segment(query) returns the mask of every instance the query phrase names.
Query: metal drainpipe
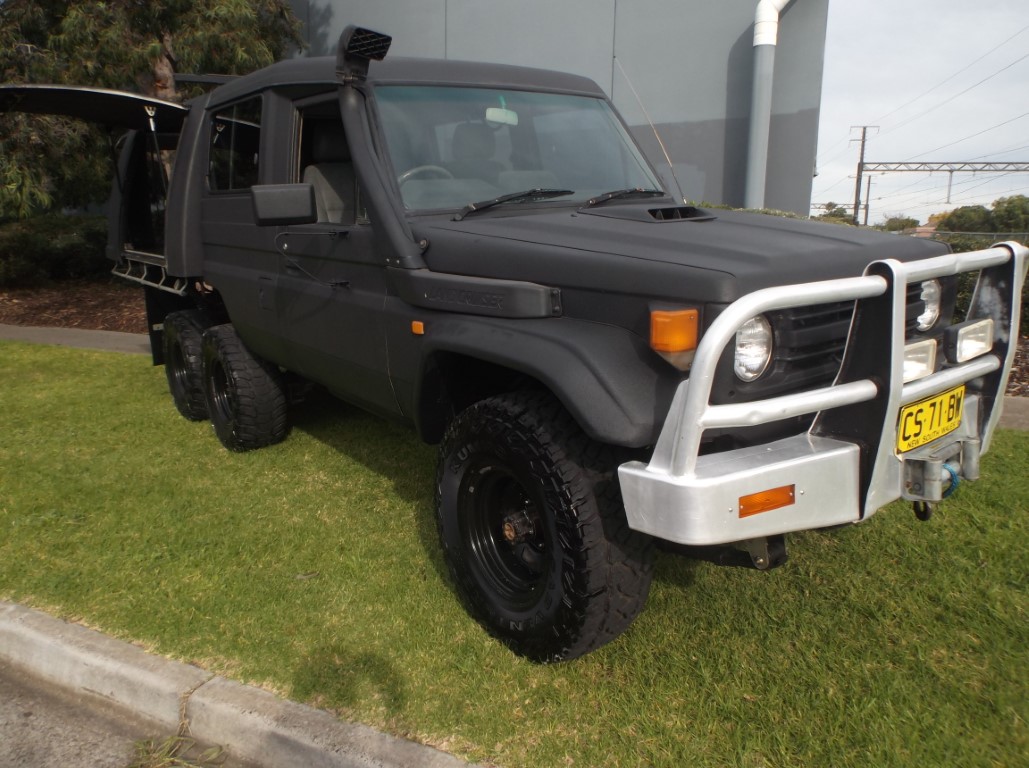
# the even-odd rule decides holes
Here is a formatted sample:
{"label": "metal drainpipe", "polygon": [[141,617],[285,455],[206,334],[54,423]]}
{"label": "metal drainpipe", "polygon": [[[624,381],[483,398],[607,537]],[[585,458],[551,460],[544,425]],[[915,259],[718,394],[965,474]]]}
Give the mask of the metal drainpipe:
{"label": "metal drainpipe", "polygon": [[791,0],[759,0],[756,11],[754,30],[754,73],[749,132],[744,204],[746,208],[764,208],[770,123],[771,118],[774,63],[780,13]]}

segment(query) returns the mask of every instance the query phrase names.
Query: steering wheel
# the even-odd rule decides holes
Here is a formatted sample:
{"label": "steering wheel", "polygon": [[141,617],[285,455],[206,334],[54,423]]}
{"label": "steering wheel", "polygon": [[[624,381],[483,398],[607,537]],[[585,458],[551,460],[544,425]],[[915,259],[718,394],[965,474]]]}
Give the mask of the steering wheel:
{"label": "steering wheel", "polygon": [[447,180],[454,179],[454,175],[445,168],[435,165],[420,165],[412,168],[401,174],[398,178],[398,184],[402,185],[418,176],[426,175],[430,178],[447,179]]}

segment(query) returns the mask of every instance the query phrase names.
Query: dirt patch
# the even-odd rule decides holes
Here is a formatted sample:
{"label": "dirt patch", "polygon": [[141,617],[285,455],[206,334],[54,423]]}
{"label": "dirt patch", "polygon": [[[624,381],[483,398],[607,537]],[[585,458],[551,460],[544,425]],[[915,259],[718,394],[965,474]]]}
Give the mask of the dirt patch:
{"label": "dirt patch", "polygon": [[[0,323],[17,325],[63,327],[118,331],[144,334],[147,330],[142,289],[112,278],[99,281],[71,282],[44,288],[0,290]],[[1008,394],[1029,397],[1029,337],[1023,336],[1020,340],[1012,376],[1009,382]]]}
{"label": "dirt patch", "polygon": [[62,327],[116,331],[144,334],[147,330],[143,293],[141,288],[110,278],[99,281],[68,282],[47,287],[19,289],[0,289],[0,323],[27,326]]}

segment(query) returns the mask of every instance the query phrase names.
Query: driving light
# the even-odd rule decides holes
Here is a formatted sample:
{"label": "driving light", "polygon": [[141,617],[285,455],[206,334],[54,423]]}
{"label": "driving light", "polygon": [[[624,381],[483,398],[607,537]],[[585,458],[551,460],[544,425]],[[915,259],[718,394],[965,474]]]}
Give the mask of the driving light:
{"label": "driving light", "polygon": [[965,362],[988,352],[992,349],[994,336],[994,322],[992,318],[967,322],[947,329],[944,342],[946,356],[951,362],[960,363]]}
{"label": "driving light", "polygon": [[938,280],[932,279],[922,283],[920,298],[924,306],[922,313],[916,318],[917,331],[923,332],[928,330],[934,326],[940,317],[942,294],[941,286]]}
{"label": "driving light", "polygon": [[903,382],[905,383],[919,379],[932,374],[935,369],[936,354],[937,346],[935,340],[930,339],[906,345],[904,350],[903,373]]}
{"label": "driving light", "polygon": [[745,382],[754,381],[764,373],[771,359],[773,340],[771,325],[764,316],[757,316],[744,323],[736,333],[735,342],[734,372],[739,379]]}

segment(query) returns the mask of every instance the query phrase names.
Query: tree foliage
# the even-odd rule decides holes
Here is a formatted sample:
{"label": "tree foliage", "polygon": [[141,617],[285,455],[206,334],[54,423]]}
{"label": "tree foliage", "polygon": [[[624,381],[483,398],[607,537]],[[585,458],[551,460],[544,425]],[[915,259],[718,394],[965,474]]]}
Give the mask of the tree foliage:
{"label": "tree foliage", "polygon": [[980,204],[972,206],[962,206],[952,211],[941,219],[937,226],[938,230],[953,232],[990,232],[995,231],[990,210]]}
{"label": "tree foliage", "polygon": [[[954,251],[966,251],[986,248],[1001,240],[1016,240],[1029,244],[1029,197],[1021,195],[996,199],[989,210],[981,205],[960,207],[939,218],[937,222],[937,238],[949,244]],[[1029,331],[1029,281],[1022,292],[1021,334],[1026,335]],[[971,284],[966,282],[958,299],[967,302]]]}
{"label": "tree foliage", "polygon": [[954,236],[968,235],[972,236],[981,235],[987,239],[1005,239],[1005,237],[1029,242],[1029,197],[1022,195],[998,198],[989,209],[981,205],[960,207],[938,217],[929,217],[936,222],[938,233],[958,233]]}
{"label": "tree foliage", "polygon": [[[17,0],[7,0],[0,5],[0,76],[6,83],[49,83],[83,85],[128,90],[175,101],[181,98],[174,79],[175,73],[209,73],[242,74],[270,64],[301,44],[299,23],[286,0]],[[58,205],[79,205],[104,197],[109,164],[108,136],[82,125],[52,118],[3,115],[0,132],[0,219]]]}
{"label": "tree foliage", "polygon": [[886,231],[897,232],[918,227],[920,222],[916,219],[902,214],[897,216],[890,217],[885,220],[883,227]]}
{"label": "tree foliage", "polygon": [[853,224],[853,215],[849,209],[834,202],[830,202],[825,205],[824,212],[815,218],[818,220],[835,223],[848,224]]}

